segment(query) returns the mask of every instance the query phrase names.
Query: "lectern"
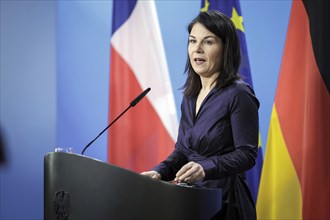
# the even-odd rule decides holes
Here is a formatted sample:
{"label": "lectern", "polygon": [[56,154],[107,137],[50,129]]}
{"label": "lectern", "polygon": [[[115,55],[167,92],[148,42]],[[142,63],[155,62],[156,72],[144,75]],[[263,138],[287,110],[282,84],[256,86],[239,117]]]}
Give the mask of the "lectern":
{"label": "lectern", "polygon": [[122,168],[91,158],[80,155],[61,152],[56,152],[45,155],[44,160],[44,220],[64,219],[73,220],[98,220],[102,219],[117,220],[123,219],[142,220],[167,220],[178,219],[182,220],[203,219],[211,219],[221,208],[221,189],[209,189],[194,187],[181,186],[166,182],[152,179]]}

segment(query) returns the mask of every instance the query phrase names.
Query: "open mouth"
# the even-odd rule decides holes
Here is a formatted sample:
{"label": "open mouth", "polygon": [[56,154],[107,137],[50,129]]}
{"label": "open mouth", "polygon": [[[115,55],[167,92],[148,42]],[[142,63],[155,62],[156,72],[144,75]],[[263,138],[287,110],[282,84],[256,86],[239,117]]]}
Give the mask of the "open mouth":
{"label": "open mouth", "polygon": [[194,62],[198,65],[202,64],[207,60],[200,58],[194,58]]}

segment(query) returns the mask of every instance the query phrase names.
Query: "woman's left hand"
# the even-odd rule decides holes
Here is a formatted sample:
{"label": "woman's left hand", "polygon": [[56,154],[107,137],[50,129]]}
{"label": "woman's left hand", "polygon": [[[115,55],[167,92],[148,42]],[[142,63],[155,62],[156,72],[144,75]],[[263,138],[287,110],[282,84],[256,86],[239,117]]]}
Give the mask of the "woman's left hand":
{"label": "woman's left hand", "polygon": [[205,173],[203,167],[199,164],[195,162],[190,162],[186,164],[177,172],[176,177],[174,180],[174,181],[191,183],[201,180],[205,177]]}

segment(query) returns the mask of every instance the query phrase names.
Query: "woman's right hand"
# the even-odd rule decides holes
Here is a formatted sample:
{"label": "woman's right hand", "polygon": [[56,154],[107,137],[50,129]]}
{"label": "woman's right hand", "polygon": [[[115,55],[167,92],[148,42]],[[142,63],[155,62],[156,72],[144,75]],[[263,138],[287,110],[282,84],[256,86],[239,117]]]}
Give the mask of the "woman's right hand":
{"label": "woman's right hand", "polygon": [[142,172],[141,175],[149,176],[150,177],[154,179],[159,179],[160,181],[161,177],[161,176],[158,172],[154,171],[145,171],[147,172]]}

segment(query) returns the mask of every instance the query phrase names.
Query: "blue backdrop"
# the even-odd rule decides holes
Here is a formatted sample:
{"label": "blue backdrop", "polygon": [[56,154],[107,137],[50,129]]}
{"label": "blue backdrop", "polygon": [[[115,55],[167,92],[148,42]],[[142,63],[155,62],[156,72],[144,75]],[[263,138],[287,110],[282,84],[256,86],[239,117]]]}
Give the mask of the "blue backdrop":
{"label": "blue backdrop", "polygon": [[[107,125],[108,117],[109,46],[112,12],[112,1],[1,1],[1,44],[0,131],[5,143],[6,163],[0,165],[0,219],[43,219],[43,156],[57,146],[72,147],[78,152]],[[241,7],[244,19],[245,31],[252,75],[255,91],[261,103],[260,112],[260,128],[263,146],[266,145],[270,117],[276,88],[291,5],[291,1],[241,1]],[[201,1],[172,1],[156,1],[160,25],[178,112],[182,96],[180,88],[183,84],[185,77],[183,73],[186,58],[187,24],[199,11]],[[106,133],[84,153],[89,156],[106,161]]]}

